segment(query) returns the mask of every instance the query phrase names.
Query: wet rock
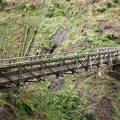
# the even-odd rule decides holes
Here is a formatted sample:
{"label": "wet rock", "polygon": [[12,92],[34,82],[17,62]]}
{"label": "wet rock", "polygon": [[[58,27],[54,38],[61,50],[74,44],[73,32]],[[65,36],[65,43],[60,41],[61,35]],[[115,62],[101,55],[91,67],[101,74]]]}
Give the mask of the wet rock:
{"label": "wet rock", "polygon": [[103,32],[107,27],[108,29],[108,21],[106,20],[104,21],[100,21],[99,24],[99,32]]}
{"label": "wet rock", "polygon": [[54,75],[50,75],[52,76],[49,76],[48,80],[49,80],[51,84],[50,88],[52,92],[55,92],[61,89],[62,85],[62,83],[60,79],[61,78],[56,78],[56,76]]}
{"label": "wet rock", "polygon": [[52,36],[51,41],[58,46],[60,46],[62,43],[63,42],[67,39],[67,35],[69,31],[69,29],[68,28],[60,27],[62,28],[58,28],[60,29]]}

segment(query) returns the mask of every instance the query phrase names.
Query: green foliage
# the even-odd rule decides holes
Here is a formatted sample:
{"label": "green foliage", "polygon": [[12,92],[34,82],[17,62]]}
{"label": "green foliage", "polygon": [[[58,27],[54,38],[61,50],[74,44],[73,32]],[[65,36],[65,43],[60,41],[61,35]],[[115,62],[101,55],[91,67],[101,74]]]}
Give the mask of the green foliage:
{"label": "green foliage", "polygon": [[112,41],[119,39],[119,37],[114,35],[115,34],[107,34],[106,37],[107,38],[110,40],[114,40]]}
{"label": "green foliage", "polygon": [[97,11],[103,13],[105,11],[106,11],[107,8],[105,7],[104,7],[97,8]]}
{"label": "green foliage", "polygon": [[118,103],[120,103],[120,95],[118,94],[116,94],[116,97],[115,97]]}
{"label": "green foliage", "polygon": [[[84,111],[86,104],[87,104],[85,98],[80,98],[80,97],[76,95],[73,95],[69,92],[71,91],[66,90],[64,91],[57,91],[59,92],[52,94],[54,95],[50,95],[50,93],[47,93],[46,97],[43,98],[45,98],[44,101],[46,101],[46,105],[44,104],[45,105],[44,108],[45,109],[46,107],[46,120],[47,120],[51,119],[49,118],[58,120],[60,119],[65,120],[71,120],[73,119],[78,120],[80,118],[80,114],[83,110]],[[48,106],[50,107],[47,107]]]}
{"label": "green foliage", "polygon": [[19,102],[16,104],[17,108],[17,109],[19,112],[20,113],[23,115],[28,115],[29,109],[26,105],[20,102]]}
{"label": "green foliage", "polygon": [[7,104],[7,103],[4,98],[4,95],[0,93],[0,104],[5,105],[3,104]]}
{"label": "green foliage", "polygon": [[56,8],[55,11],[55,16],[63,16],[64,12],[63,12],[62,8]]}
{"label": "green foliage", "polygon": [[120,104],[118,104],[114,103],[113,106],[113,116],[114,120],[119,120],[120,116],[119,112],[120,110]]}
{"label": "green foliage", "polygon": [[48,3],[47,10],[46,12],[48,13],[45,13],[45,14],[46,17],[50,17],[54,16],[54,11],[55,7],[53,3],[49,2],[51,3]]}
{"label": "green foliage", "polygon": [[[41,84],[34,84],[29,86],[26,90],[22,90],[20,91],[16,94],[12,91],[6,94],[5,97],[7,101],[8,102],[16,108],[15,112],[17,117],[18,116],[21,115],[21,119],[23,115],[26,120],[30,114],[31,117],[34,116],[34,119],[37,119],[36,115],[38,110],[41,114],[42,114],[46,116],[45,119],[48,120],[52,120],[50,119],[57,120],[61,120],[59,119],[66,120],[78,120],[81,118],[88,120],[90,119],[88,118],[92,118],[92,112],[91,114],[89,110],[86,110],[87,102],[86,96],[84,94],[84,96],[80,98],[74,90],[72,86],[70,89],[65,88],[56,92],[57,93],[51,93],[49,89],[50,83],[48,82],[41,82]],[[67,84],[66,82],[65,84]]]}
{"label": "green foliage", "polygon": [[79,120],[96,120],[91,112],[89,112],[83,116],[81,116]]}
{"label": "green foliage", "polygon": [[114,3],[118,3],[120,1],[118,0],[114,0]]}
{"label": "green foliage", "polygon": [[45,16],[51,18],[49,17],[58,16],[63,16],[64,14],[64,9],[62,3],[62,2],[54,0],[52,2],[48,2],[47,6],[47,10],[45,14]]}
{"label": "green foliage", "polygon": [[89,41],[93,44],[97,46],[111,46],[109,45],[113,46],[116,46],[117,45],[114,41],[110,41],[106,38],[103,37],[99,39],[94,38],[90,38]]}
{"label": "green foliage", "polygon": [[[120,90],[118,89],[117,88],[117,93],[116,91],[114,102],[112,103],[113,109],[113,116],[115,120],[118,120],[120,117],[119,110],[120,112]],[[119,83],[120,83],[120,82],[119,81]],[[119,88],[119,87],[118,86],[118,88]]]}

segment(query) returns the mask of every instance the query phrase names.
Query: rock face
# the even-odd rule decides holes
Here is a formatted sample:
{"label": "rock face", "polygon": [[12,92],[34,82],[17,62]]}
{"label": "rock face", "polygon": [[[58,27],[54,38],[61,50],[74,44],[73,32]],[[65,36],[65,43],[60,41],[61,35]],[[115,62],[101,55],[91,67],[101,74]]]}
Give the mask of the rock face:
{"label": "rock face", "polygon": [[99,20],[98,23],[98,30],[95,32],[99,32],[99,34],[98,38],[101,38],[102,34],[103,36],[104,34],[107,30],[110,30],[111,33],[114,33],[110,35],[112,36],[108,36],[106,37],[110,40],[113,40],[118,39],[119,41],[120,37],[120,27],[115,21],[105,20]]}
{"label": "rock face", "polygon": [[52,75],[50,76],[48,77],[50,78],[48,78],[51,84],[50,88],[52,92],[55,92],[61,89],[62,83],[60,79],[61,78],[56,78],[56,76]]}
{"label": "rock face", "polygon": [[12,111],[9,106],[6,105],[2,106],[4,105],[0,105],[0,120],[14,120],[14,115]]}
{"label": "rock face", "polygon": [[63,42],[67,39],[67,35],[69,31],[67,28],[61,27],[62,28],[58,28],[60,29],[55,33],[51,39],[52,42],[58,46],[60,46],[62,43]]}

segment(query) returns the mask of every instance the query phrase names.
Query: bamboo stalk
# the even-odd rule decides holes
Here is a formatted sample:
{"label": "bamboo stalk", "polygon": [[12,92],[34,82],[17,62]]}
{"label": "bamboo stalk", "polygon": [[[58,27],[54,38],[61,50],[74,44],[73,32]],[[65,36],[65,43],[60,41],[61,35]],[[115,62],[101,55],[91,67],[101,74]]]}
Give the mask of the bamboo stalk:
{"label": "bamboo stalk", "polygon": [[21,57],[25,55],[24,54],[26,43],[28,32],[30,28],[29,26],[25,26],[26,30],[25,35],[22,46],[21,51],[22,49],[21,53]]}
{"label": "bamboo stalk", "polygon": [[28,45],[24,54],[23,57],[25,57],[30,49],[32,43],[33,43],[35,36],[37,33],[37,29],[35,28],[34,32],[29,43],[29,45]]}
{"label": "bamboo stalk", "polygon": [[20,44],[18,52],[18,57],[20,57],[21,52],[22,40],[20,36]]}

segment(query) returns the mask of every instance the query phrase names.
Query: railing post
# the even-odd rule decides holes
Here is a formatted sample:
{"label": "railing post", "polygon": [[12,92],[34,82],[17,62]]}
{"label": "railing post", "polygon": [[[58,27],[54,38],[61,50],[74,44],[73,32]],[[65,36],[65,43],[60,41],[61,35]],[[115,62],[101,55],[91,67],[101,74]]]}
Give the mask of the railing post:
{"label": "railing post", "polygon": [[99,50],[98,57],[98,65],[97,65],[99,68],[100,64],[100,55],[101,55]]}
{"label": "railing post", "polygon": [[110,52],[108,50],[108,61],[107,65],[109,65],[110,61]]}
{"label": "railing post", "polygon": [[110,49],[110,65],[112,65],[113,64],[112,59],[112,54]]}
{"label": "railing post", "polygon": [[90,68],[92,71],[92,66],[91,55],[89,53],[89,56]]}
{"label": "railing post", "polygon": [[45,71],[43,61],[41,59],[41,74],[43,70],[43,76],[45,81]]}
{"label": "railing post", "polygon": [[[78,57],[78,51],[75,56],[75,61],[74,59],[75,65],[75,70],[77,70],[79,65],[78,64],[78,60],[77,55]],[[78,72],[79,73],[80,73],[79,69]]]}
{"label": "railing post", "polygon": [[102,54],[100,52],[100,59],[102,68],[103,67],[103,63]]}
{"label": "railing post", "polygon": [[12,62],[11,58],[10,60],[9,58],[8,64],[11,64]]}
{"label": "railing post", "polygon": [[63,67],[62,63],[63,64],[62,58],[58,59],[60,60],[60,64],[61,68],[60,66],[62,72],[62,76],[64,76]]}
{"label": "railing post", "polygon": [[118,50],[115,52],[117,52],[116,57],[116,61],[118,61]]}
{"label": "railing post", "polygon": [[[11,66],[12,60],[10,58],[8,62],[9,64]],[[9,69],[11,72],[11,68]]]}
{"label": "railing post", "polygon": [[39,67],[40,75],[40,79],[38,80],[41,80],[41,63],[39,63]]}
{"label": "railing post", "polygon": [[86,72],[88,69],[89,63],[89,59],[90,57],[88,52],[87,55],[87,65],[85,69]]}
{"label": "railing post", "polygon": [[18,65],[19,71],[19,81],[18,81],[20,85],[20,79],[22,83],[22,86],[24,86],[24,82],[22,74],[22,69],[21,64]]}
{"label": "railing post", "polygon": [[[34,58],[30,57],[30,61],[34,60],[32,59]],[[31,69],[33,67],[31,64]]]}

